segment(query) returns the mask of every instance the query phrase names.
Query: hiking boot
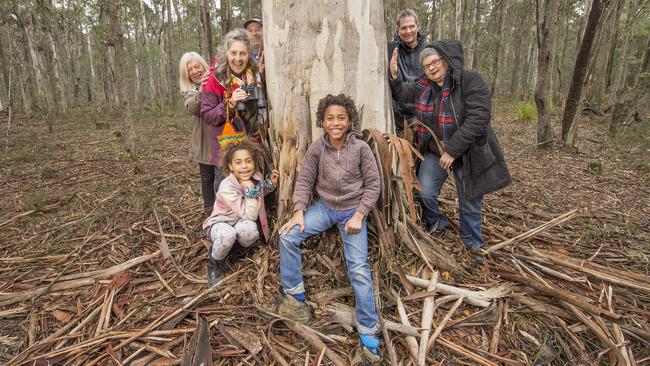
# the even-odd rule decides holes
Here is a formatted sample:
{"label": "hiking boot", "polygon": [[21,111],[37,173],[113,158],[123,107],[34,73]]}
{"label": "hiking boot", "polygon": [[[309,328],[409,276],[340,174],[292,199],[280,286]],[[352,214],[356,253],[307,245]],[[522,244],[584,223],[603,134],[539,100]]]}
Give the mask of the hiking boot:
{"label": "hiking boot", "polygon": [[299,323],[307,325],[311,322],[312,317],[312,313],[310,307],[304,302],[299,301],[295,299],[292,295],[285,295],[279,303],[275,312],[279,315]]}
{"label": "hiking boot", "polygon": [[227,269],[227,257],[222,260],[216,260],[211,258],[208,259],[207,274],[208,285],[212,286],[223,279],[226,275]]}
{"label": "hiking boot", "polygon": [[428,234],[434,237],[440,237],[444,236],[447,226],[441,226],[441,220],[438,220],[438,221],[430,226],[426,226],[426,230]]}
{"label": "hiking boot", "polygon": [[482,265],[485,261],[485,254],[482,249],[484,247],[476,247],[472,245],[466,244],[464,244],[464,245],[466,249],[470,254],[472,262],[469,266],[474,267]]}
{"label": "hiking boot", "polygon": [[383,360],[381,353],[377,354],[374,353],[364,346],[360,345],[359,347],[355,349],[353,357],[351,362],[351,366],[381,365]]}

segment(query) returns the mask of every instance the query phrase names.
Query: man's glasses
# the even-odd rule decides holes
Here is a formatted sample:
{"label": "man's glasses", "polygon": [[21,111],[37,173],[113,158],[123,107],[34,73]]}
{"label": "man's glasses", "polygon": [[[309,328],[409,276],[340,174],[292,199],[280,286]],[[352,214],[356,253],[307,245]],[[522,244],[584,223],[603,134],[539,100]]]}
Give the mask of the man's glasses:
{"label": "man's glasses", "polygon": [[432,67],[436,67],[440,66],[443,60],[442,58],[438,58],[427,64],[424,64],[423,67],[424,70],[430,69]]}

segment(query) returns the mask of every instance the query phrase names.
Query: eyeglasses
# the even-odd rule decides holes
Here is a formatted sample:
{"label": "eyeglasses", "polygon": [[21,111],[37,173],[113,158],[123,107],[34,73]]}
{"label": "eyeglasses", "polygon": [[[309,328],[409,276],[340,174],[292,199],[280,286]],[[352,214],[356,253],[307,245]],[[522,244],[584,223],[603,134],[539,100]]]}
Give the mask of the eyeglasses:
{"label": "eyeglasses", "polygon": [[423,69],[426,70],[431,68],[432,67],[436,67],[440,66],[443,60],[443,58],[438,58],[427,64],[423,64]]}

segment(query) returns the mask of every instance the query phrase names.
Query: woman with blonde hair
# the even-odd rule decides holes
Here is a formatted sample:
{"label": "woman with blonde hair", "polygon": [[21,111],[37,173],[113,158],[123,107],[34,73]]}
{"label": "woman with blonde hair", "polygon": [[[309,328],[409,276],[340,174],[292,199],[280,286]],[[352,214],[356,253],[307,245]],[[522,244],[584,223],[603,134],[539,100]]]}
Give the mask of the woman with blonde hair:
{"label": "woman with blonde hair", "polygon": [[179,65],[179,80],[180,92],[184,99],[184,103],[187,113],[196,117],[192,123],[192,132],[190,142],[190,156],[193,161],[198,162],[202,186],[202,193],[204,205],[204,212],[206,217],[210,215],[215,199],[215,194],[223,177],[222,169],[212,162],[211,153],[211,141],[210,126],[204,123],[200,117],[201,100],[204,86],[209,76],[209,67],[205,60],[196,52],[186,52],[181,58]]}

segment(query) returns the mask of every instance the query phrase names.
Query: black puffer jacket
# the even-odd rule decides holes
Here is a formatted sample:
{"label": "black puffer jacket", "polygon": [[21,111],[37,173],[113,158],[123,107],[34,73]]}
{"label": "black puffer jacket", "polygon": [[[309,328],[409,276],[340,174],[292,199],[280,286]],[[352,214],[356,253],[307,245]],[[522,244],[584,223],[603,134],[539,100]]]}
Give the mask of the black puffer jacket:
{"label": "black puffer jacket", "polygon": [[[392,41],[388,45],[388,60],[390,61],[394,48],[398,47],[398,73],[401,79],[408,81],[416,81],[423,73],[422,65],[419,60],[420,53],[427,45],[423,36],[418,33],[418,42],[416,48],[411,48],[402,42],[397,33]],[[413,118],[415,112],[415,108],[412,102],[405,103],[399,102],[393,96],[393,108],[395,121],[396,131],[399,132],[403,129],[403,118]]]}
{"label": "black puffer jacket", "polygon": [[[463,187],[467,196],[474,197],[493,192],[510,184],[512,180],[510,175],[497,137],[490,125],[491,117],[491,96],[488,86],[477,71],[463,69],[464,61],[462,45],[457,40],[443,40],[430,45],[448,62],[454,83],[451,88],[450,102],[458,127],[449,140],[446,146],[446,153],[457,159],[462,159],[463,178]],[[399,79],[390,81],[393,97],[399,100],[410,100],[414,101],[420,98],[422,92],[417,82],[406,82]]]}

